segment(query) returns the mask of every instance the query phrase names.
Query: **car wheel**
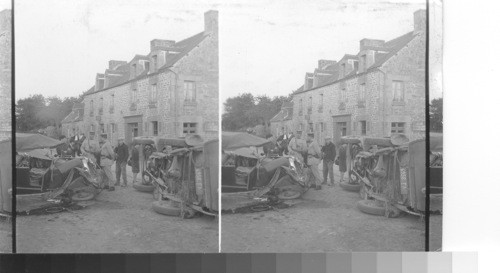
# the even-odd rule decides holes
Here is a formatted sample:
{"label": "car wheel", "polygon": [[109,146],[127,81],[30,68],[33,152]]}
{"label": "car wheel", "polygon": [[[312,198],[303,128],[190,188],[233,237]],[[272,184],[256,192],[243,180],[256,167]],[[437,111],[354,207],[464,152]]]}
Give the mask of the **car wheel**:
{"label": "car wheel", "polygon": [[154,185],[146,185],[138,183],[134,183],[136,184],[133,184],[133,188],[137,190],[137,191],[144,192],[153,192],[155,187]]}
{"label": "car wheel", "polygon": [[364,213],[373,215],[384,216],[386,212],[386,208],[382,206],[379,206],[377,201],[375,200],[362,200],[357,203],[357,207],[360,211]]}
{"label": "car wheel", "polygon": [[179,207],[175,207],[171,205],[171,202],[167,201],[154,201],[152,205],[153,210],[156,212],[160,214],[171,216],[180,216],[181,210]]}
{"label": "car wheel", "polygon": [[361,187],[361,185],[359,184],[351,184],[343,182],[342,182],[339,184],[341,188],[347,191],[354,192],[359,192]]}

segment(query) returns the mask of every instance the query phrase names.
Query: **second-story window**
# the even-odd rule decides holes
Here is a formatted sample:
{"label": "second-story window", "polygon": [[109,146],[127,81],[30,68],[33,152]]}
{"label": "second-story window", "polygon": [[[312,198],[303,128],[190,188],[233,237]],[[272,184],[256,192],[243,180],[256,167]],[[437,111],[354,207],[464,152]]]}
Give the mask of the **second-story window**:
{"label": "second-story window", "polygon": [[299,101],[299,115],[300,117],[303,113],[303,102],[301,98]]}
{"label": "second-story window", "polygon": [[366,97],[366,93],[365,86],[366,88],[365,84],[360,84],[359,86],[359,90],[358,99],[359,101],[364,102]]}
{"label": "second-story window", "polygon": [[138,99],[138,92],[136,88],[134,89],[132,89],[131,96],[131,103],[137,103]]}
{"label": "second-story window", "polygon": [[401,81],[394,81],[392,82],[393,100],[395,102],[404,102],[404,97],[403,82]]}
{"label": "second-story window", "polygon": [[156,103],[157,101],[157,84],[152,84],[150,90],[150,94],[149,99],[150,97],[150,103]]}
{"label": "second-story window", "polygon": [[346,102],[347,98],[347,95],[346,88],[344,88],[340,90],[340,101],[342,102]]}
{"label": "second-story window", "polygon": [[113,93],[111,96],[110,103],[110,107],[109,105],[110,109],[110,113],[113,113],[114,112],[114,108],[115,96]]}
{"label": "second-story window", "polygon": [[312,110],[312,96],[309,97],[308,106],[308,114],[311,114]]}
{"label": "second-story window", "polygon": [[320,99],[318,108],[318,112],[322,112],[323,110],[323,106],[324,94],[320,94]]}
{"label": "second-story window", "polygon": [[99,108],[98,110],[100,115],[104,114],[103,113],[103,107],[104,101],[102,96],[99,100]]}
{"label": "second-story window", "polygon": [[188,102],[195,102],[196,100],[196,95],[195,82],[191,81],[184,81],[184,87],[185,101]]}
{"label": "second-story window", "polygon": [[92,99],[90,102],[90,115],[92,116],[94,113],[94,104]]}

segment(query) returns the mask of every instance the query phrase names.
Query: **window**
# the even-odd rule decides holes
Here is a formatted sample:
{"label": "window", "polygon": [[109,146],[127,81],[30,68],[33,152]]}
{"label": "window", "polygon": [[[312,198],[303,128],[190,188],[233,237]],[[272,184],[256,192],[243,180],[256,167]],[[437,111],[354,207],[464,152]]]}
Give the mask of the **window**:
{"label": "window", "polygon": [[308,107],[307,111],[308,109],[308,114],[311,114],[312,112],[312,96],[310,96],[308,102]]}
{"label": "window", "polygon": [[312,78],[308,78],[307,81],[307,85],[305,89],[309,89],[312,88],[314,81],[314,79]]}
{"label": "window", "polygon": [[392,122],[391,125],[391,134],[404,134],[405,130],[405,123],[403,122]]}
{"label": "window", "polygon": [[392,82],[393,100],[395,102],[404,102],[404,97],[403,82],[401,81],[394,81]]}
{"label": "window", "polygon": [[195,82],[191,81],[184,81],[184,85],[185,101],[191,102],[195,102],[196,101],[196,97]]}
{"label": "window", "polygon": [[131,93],[131,101],[132,103],[136,103],[138,100],[138,92],[136,88],[134,88]]}
{"label": "window", "polygon": [[302,116],[303,112],[303,102],[301,98],[299,101],[299,116]]}
{"label": "window", "polygon": [[341,74],[340,78],[346,77],[345,76],[346,68],[346,64],[344,63],[343,62],[341,66],[341,70],[340,74]]}
{"label": "window", "polygon": [[104,114],[103,113],[103,103],[104,105],[103,101],[103,97],[102,96],[99,100],[99,108],[98,110],[100,115]]}
{"label": "window", "polygon": [[158,127],[159,129],[158,125],[158,121],[153,121],[151,122],[152,124],[152,130],[153,136],[158,136],[158,131],[159,133]]}
{"label": "window", "polygon": [[114,107],[115,95],[113,94],[112,93],[110,101],[109,112],[112,113],[114,112]]}
{"label": "window", "polygon": [[319,126],[320,126],[320,132],[324,132],[325,127],[325,123],[321,122]]}
{"label": "window", "polygon": [[188,134],[196,134],[196,123],[183,123],[183,134],[187,135]]}
{"label": "window", "polygon": [[150,103],[156,103],[157,101],[157,86],[156,84],[152,84],[150,90]]}
{"label": "window", "polygon": [[337,125],[337,127],[339,131],[341,136],[346,136],[347,134],[347,122],[338,122]]}
{"label": "window", "polygon": [[105,132],[105,128],[104,124],[99,124],[100,133],[103,134],[107,133]]}
{"label": "window", "polygon": [[347,99],[347,97],[346,88],[342,88],[344,89],[341,89],[340,94],[340,100],[341,102],[345,102]]}
{"label": "window", "polygon": [[308,128],[309,133],[314,133],[314,130],[313,123],[309,123]]}
{"label": "window", "polygon": [[322,94],[320,94],[320,100],[318,108],[318,112],[321,113],[322,113],[323,109],[323,105],[324,95]]}
{"label": "window", "polygon": [[91,100],[90,103],[89,107],[90,109],[90,116],[93,116],[94,114],[94,107],[93,100]]}
{"label": "window", "polygon": [[150,64],[149,61],[146,61],[144,62],[145,66],[145,71],[149,72],[150,68]]}
{"label": "window", "polygon": [[91,124],[90,128],[90,132],[95,132],[95,130],[93,129],[95,129],[93,124]]}
{"label": "window", "polygon": [[364,102],[366,97],[366,93],[365,84],[360,84],[359,88],[359,92],[358,97],[359,101],[360,101]]}
{"label": "window", "polygon": [[116,124],[115,123],[111,123],[111,132],[114,133],[116,132]]}
{"label": "window", "polygon": [[152,73],[156,72],[157,68],[157,55],[153,55],[152,58],[152,62],[151,66],[152,70],[151,71]]}
{"label": "window", "polygon": [[366,55],[362,55],[361,58],[361,72],[365,72],[367,69],[367,57]]}
{"label": "window", "polygon": [[361,135],[365,136],[367,133],[367,122],[365,121],[360,121],[360,127]]}
{"label": "window", "polygon": [[132,66],[132,70],[131,72],[132,78],[134,78],[138,75],[136,74],[137,72],[137,64],[133,64]]}

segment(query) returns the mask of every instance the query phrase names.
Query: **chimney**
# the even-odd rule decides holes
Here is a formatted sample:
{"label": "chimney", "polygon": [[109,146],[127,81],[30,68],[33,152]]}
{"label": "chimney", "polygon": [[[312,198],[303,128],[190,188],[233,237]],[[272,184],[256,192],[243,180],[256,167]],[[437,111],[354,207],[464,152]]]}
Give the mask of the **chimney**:
{"label": "chimney", "polygon": [[104,81],[105,75],[100,73],[97,73],[96,77],[95,86],[94,90],[96,91],[100,90],[104,88]]}
{"label": "chimney", "polygon": [[427,25],[426,14],[426,10],[422,9],[414,12],[414,34],[427,32],[426,31]]}
{"label": "chimney", "polygon": [[210,10],[204,13],[204,33],[207,34],[214,33],[216,36],[218,33],[218,11],[214,10]]}
{"label": "chimney", "polygon": [[125,61],[114,60],[110,60],[109,63],[109,68],[110,70],[114,70],[118,67],[122,65],[123,65],[128,63]]}
{"label": "chimney", "polygon": [[175,41],[173,40],[167,40],[153,39],[155,40],[151,40],[150,45],[150,50],[151,52],[156,50],[161,47],[172,47],[175,45]]}
{"label": "chimney", "polygon": [[383,47],[385,42],[384,40],[380,40],[370,39],[365,38],[365,39],[360,40],[360,51],[376,47],[376,48],[381,47]]}

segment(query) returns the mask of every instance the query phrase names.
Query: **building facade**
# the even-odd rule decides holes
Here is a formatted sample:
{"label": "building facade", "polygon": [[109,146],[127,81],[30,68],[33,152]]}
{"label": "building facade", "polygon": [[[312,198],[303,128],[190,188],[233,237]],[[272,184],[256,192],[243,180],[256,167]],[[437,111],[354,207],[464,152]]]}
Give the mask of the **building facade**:
{"label": "building facade", "polygon": [[94,86],[85,93],[83,101],[83,122],[79,124],[65,125],[65,129],[82,127],[84,133],[95,132],[97,136],[105,132],[114,145],[121,136],[128,143],[136,136],[165,137],[182,137],[188,134],[198,134],[206,140],[218,138],[218,91],[219,87],[218,46],[218,11],[207,11],[204,16],[204,31],[181,41],[155,39],[150,42],[150,52],[146,55],[136,55],[130,62],[113,60],[109,61],[109,66],[104,73],[97,73]]}
{"label": "building facade", "polygon": [[72,112],[62,120],[61,125],[61,134],[69,137],[73,136],[78,135],[85,132],[85,128],[83,119],[84,117],[84,103],[75,103],[72,108]]}
{"label": "building facade", "polygon": [[12,38],[11,34],[12,27],[11,14],[11,10],[4,10],[0,12],[0,67],[1,71],[0,76],[0,141],[11,138],[12,130],[11,108],[12,98],[12,79],[11,75],[12,71],[11,67],[12,63]]}
{"label": "building facade", "polygon": [[270,121],[270,131],[274,136],[278,136],[282,134],[287,134],[293,132],[293,102],[284,102],[281,107],[281,109]]}
{"label": "building facade", "polygon": [[412,140],[425,137],[425,83],[426,15],[425,10],[419,10],[414,13],[414,30],[408,33],[389,41],[369,39],[361,39],[359,53],[355,55],[346,54],[339,62],[334,61],[320,60],[315,73],[307,73],[304,85],[293,94],[293,130],[303,133],[314,132],[318,141],[322,144],[326,136],[333,137],[336,142],[343,136],[349,135],[360,136],[387,137],[397,133],[403,133]]}

